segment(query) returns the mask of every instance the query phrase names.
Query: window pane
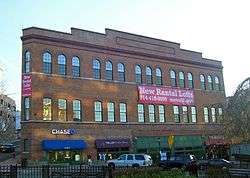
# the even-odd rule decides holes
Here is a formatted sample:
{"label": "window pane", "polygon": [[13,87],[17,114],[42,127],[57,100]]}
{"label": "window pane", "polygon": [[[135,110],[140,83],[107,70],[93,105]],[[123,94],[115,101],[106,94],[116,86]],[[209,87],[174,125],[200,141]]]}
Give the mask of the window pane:
{"label": "window pane", "polygon": [[218,91],[219,89],[220,91],[220,86],[219,79],[216,75],[214,79],[215,83],[214,89]]}
{"label": "window pane", "polygon": [[114,122],[115,121],[114,117],[115,111],[114,107],[114,103],[111,102],[107,104],[108,106],[108,121],[110,122]]}
{"label": "window pane", "polygon": [[148,105],[149,115],[149,122],[155,122],[155,116],[154,105]]}
{"label": "window pane", "polygon": [[78,57],[73,57],[72,60],[72,66],[76,66],[79,67],[80,66],[80,62]]}
{"label": "window pane", "polygon": [[81,121],[81,102],[78,100],[74,100],[73,103],[73,120],[76,121]]}
{"label": "window pane", "polygon": [[216,122],[216,115],[215,108],[211,108],[211,116],[212,122]]}
{"label": "window pane", "polygon": [[43,62],[46,62],[51,63],[51,54],[47,52],[43,54]]}
{"label": "window pane", "polygon": [[188,73],[188,86],[189,88],[193,88],[193,77],[191,73]]}
{"label": "window pane", "polygon": [[141,67],[138,65],[136,65],[135,70],[136,75],[137,74],[141,74]]}
{"label": "window pane", "polygon": [[126,122],[126,104],[124,103],[120,103],[120,122]]}
{"label": "window pane", "polygon": [[58,99],[58,120],[61,121],[66,121],[66,100],[64,99]]}
{"label": "window pane", "polygon": [[182,112],[183,118],[183,122],[188,123],[189,121],[188,115],[188,111],[187,106],[182,106]]}
{"label": "window pane", "polygon": [[137,105],[138,115],[138,122],[144,122],[144,105],[143,104],[139,104]]}
{"label": "window pane", "polygon": [[49,74],[51,74],[51,54],[47,52],[43,54],[43,72]]}
{"label": "window pane", "polygon": [[159,122],[165,122],[165,113],[164,106],[163,105],[159,105],[158,107],[159,111]]}
{"label": "window pane", "polygon": [[118,81],[125,81],[125,72],[124,65],[122,63],[118,63]]}
{"label": "window pane", "polygon": [[93,69],[100,69],[100,62],[99,61],[95,59],[94,61],[93,59]]}
{"label": "window pane", "polygon": [[206,107],[204,107],[204,119],[205,123],[208,123],[209,121],[209,114],[208,116],[209,112],[208,114],[208,108]]}
{"label": "window pane", "polygon": [[59,55],[58,58],[58,64],[66,65],[66,57],[63,55]]}
{"label": "window pane", "polygon": [[175,87],[176,85],[176,75],[174,70],[171,70],[170,72],[171,86]]}
{"label": "window pane", "polygon": [[44,98],[43,101],[43,120],[51,120],[51,99],[49,98]]}
{"label": "window pane", "polygon": [[212,77],[210,75],[207,77],[208,83],[208,90],[213,90],[213,88]]}
{"label": "window pane", "polygon": [[30,102],[29,97],[25,97],[24,100],[24,104],[25,112],[24,110],[25,120],[29,120],[30,110],[29,111],[30,106]]}
{"label": "window pane", "polygon": [[109,61],[107,61],[106,64],[106,77],[105,75],[106,80],[112,80],[113,79],[113,75],[112,72],[113,74],[112,69],[112,63]]}
{"label": "window pane", "polygon": [[124,72],[125,70],[124,69],[124,65],[122,63],[118,63],[118,72]]}
{"label": "window pane", "polygon": [[102,120],[102,107],[101,102],[97,101],[96,103],[95,101],[95,107],[94,105],[95,109],[94,107],[95,113],[95,121],[101,122]]}
{"label": "window pane", "polygon": [[179,108],[178,106],[173,106],[174,115],[174,119],[176,123],[179,123],[180,121]]}
{"label": "window pane", "polygon": [[196,107],[191,107],[191,108],[192,122],[195,123],[196,121]]}
{"label": "window pane", "polygon": [[205,90],[206,88],[205,79],[204,75],[200,75],[200,86],[202,90]]}
{"label": "window pane", "polygon": [[156,70],[156,84],[158,85],[162,85],[162,75],[161,70],[162,69],[158,68]]}

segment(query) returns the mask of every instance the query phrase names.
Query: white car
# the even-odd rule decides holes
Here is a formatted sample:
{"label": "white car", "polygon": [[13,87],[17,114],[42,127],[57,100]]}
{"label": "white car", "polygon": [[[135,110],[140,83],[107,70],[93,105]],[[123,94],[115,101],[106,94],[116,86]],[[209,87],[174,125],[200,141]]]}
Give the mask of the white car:
{"label": "white car", "polygon": [[124,155],[120,155],[117,159],[108,160],[107,162],[108,166],[113,167],[111,168],[120,167],[136,167],[147,166],[151,166],[153,162],[151,156],[150,156],[146,154],[122,154]]}

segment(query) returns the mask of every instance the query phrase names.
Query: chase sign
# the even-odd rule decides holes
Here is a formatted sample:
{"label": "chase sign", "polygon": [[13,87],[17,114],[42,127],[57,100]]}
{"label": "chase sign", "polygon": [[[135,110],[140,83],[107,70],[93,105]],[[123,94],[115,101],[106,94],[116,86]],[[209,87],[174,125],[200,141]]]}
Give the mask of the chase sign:
{"label": "chase sign", "polygon": [[72,135],[77,134],[77,131],[74,129],[52,129],[51,132],[53,135]]}

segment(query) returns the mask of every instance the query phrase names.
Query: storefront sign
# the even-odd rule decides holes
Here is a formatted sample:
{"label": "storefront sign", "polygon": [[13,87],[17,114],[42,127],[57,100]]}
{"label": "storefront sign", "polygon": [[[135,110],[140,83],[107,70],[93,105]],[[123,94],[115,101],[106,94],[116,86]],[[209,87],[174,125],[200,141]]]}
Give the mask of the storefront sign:
{"label": "storefront sign", "polygon": [[53,135],[72,135],[77,134],[77,131],[74,129],[52,129],[51,132]]}
{"label": "storefront sign", "polygon": [[130,139],[109,139],[111,140],[107,139],[98,139],[94,142],[96,143],[96,147],[99,148],[121,148],[130,147]]}
{"label": "storefront sign", "polygon": [[187,89],[181,89],[166,87],[146,86],[138,86],[139,101],[140,103],[149,104],[155,104],[174,105],[194,105],[194,94],[193,90]]}
{"label": "storefront sign", "polygon": [[22,77],[22,96],[31,96],[32,92],[32,88],[31,86],[32,82],[32,78],[31,74],[23,74]]}

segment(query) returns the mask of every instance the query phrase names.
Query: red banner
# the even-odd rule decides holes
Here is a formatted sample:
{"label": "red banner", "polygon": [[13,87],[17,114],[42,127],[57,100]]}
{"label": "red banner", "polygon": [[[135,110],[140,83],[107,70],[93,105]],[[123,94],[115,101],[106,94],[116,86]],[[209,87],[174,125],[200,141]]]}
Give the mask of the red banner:
{"label": "red banner", "polygon": [[31,86],[32,82],[32,78],[31,74],[23,74],[22,77],[22,96],[31,96],[32,92],[32,88]]}
{"label": "red banner", "polygon": [[194,105],[194,94],[193,90],[187,89],[180,89],[167,87],[147,86],[138,86],[139,101],[140,103],[149,104],[155,104],[174,105]]}

